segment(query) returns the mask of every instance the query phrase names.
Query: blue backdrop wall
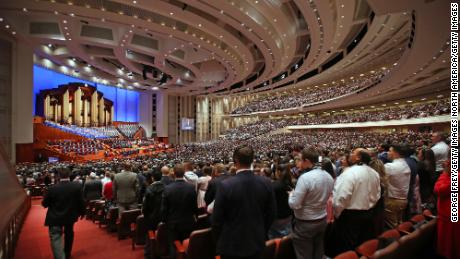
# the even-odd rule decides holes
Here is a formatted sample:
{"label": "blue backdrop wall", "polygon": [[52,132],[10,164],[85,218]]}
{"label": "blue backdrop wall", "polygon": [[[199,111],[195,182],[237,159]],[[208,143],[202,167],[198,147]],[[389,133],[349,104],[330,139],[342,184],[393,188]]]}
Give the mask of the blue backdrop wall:
{"label": "blue backdrop wall", "polygon": [[36,99],[40,91],[45,89],[56,88],[60,85],[69,84],[67,83],[76,82],[85,83],[92,86],[96,86],[97,90],[103,93],[104,97],[114,102],[114,120],[116,121],[139,122],[139,113],[138,109],[139,93],[134,91],[96,83],[80,79],[63,74],[34,65],[34,85],[33,114],[36,115],[35,106]]}

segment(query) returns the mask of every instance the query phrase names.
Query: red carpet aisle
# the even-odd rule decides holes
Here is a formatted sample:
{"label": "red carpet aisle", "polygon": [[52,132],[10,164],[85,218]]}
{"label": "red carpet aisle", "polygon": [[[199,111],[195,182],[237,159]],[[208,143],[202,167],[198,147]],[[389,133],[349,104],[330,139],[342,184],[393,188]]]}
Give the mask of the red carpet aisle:
{"label": "red carpet aisle", "polygon": [[[137,247],[133,252],[131,249],[131,239],[119,240],[117,238],[116,233],[108,233],[104,228],[100,228],[95,224],[85,219],[77,222],[74,228],[75,232],[75,237],[72,255],[72,259],[88,259],[95,258],[99,259],[108,258],[114,259],[121,258],[143,258],[143,247]],[[41,200],[32,200],[32,207],[27,217],[20,235],[16,251],[15,259],[24,259],[39,258],[48,259],[53,258],[48,234],[48,230],[44,225],[44,221],[46,214],[46,210],[41,205]]]}

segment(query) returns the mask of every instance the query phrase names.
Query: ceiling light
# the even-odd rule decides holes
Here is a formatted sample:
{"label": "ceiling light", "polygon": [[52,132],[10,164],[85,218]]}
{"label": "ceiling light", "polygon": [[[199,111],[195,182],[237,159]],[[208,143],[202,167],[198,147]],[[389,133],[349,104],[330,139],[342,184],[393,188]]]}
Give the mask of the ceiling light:
{"label": "ceiling light", "polygon": [[151,90],[159,90],[159,87],[155,86],[151,88],[153,89]]}
{"label": "ceiling light", "polygon": [[54,14],[57,15],[60,13],[58,11],[54,11]]}
{"label": "ceiling light", "polygon": [[69,27],[64,27],[65,30],[69,29],[67,28]]}
{"label": "ceiling light", "polygon": [[51,48],[52,48],[52,44],[48,44],[48,47]]}
{"label": "ceiling light", "polygon": [[28,11],[27,8],[23,8],[23,11],[26,12]]}
{"label": "ceiling light", "polygon": [[133,0],[133,4],[137,4],[137,1],[135,0]]}
{"label": "ceiling light", "polygon": [[72,13],[68,14],[72,17],[74,17],[74,14]]}
{"label": "ceiling light", "polygon": [[11,27],[9,25],[5,25],[6,30],[7,29]]}
{"label": "ceiling light", "polygon": [[169,13],[171,16],[175,14],[172,12]]}
{"label": "ceiling light", "polygon": [[105,18],[101,18],[101,21],[104,22],[105,22]]}
{"label": "ceiling light", "polygon": [[14,35],[17,33],[14,31],[11,33]]}
{"label": "ceiling light", "polygon": [[202,24],[198,24],[199,27],[202,27]]}

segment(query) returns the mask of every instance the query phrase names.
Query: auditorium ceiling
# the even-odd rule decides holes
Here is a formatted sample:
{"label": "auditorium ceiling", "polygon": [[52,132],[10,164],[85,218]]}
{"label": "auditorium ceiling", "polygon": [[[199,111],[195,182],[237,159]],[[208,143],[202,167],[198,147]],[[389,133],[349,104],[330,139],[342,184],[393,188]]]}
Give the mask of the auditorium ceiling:
{"label": "auditorium ceiling", "polygon": [[[319,84],[327,84],[333,81],[367,74],[378,69],[390,69],[390,73],[378,86],[366,91],[359,102],[381,101],[410,96],[417,92],[447,90],[449,39],[449,5],[443,0],[409,0],[405,1],[357,0],[186,0],[16,0],[0,2],[0,27],[30,45],[35,51],[34,64],[96,82],[124,88],[152,91],[164,91],[172,94],[225,96],[243,94],[270,94],[274,91],[292,91]],[[332,108],[349,104],[357,100],[345,99],[325,104],[320,108]]]}

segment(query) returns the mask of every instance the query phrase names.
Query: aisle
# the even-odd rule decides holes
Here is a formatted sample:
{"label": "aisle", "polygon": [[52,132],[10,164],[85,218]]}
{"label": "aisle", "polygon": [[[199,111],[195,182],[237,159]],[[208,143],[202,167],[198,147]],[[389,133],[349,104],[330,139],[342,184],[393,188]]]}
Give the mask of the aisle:
{"label": "aisle", "polygon": [[[131,248],[131,239],[118,240],[115,233],[108,233],[104,228],[100,228],[94,223],[85,219],[77,222],[74,227],[75,233],[75,237],[72,255],[73,259],[83,258],[88,259],[94,258],[96,259],[109,258],[113,259],[122,258],[143,258],[143,247],[137,247],[133,252]],[[15,259],[42,259],[48,259],[53,258],[49,241],[48,230],[44,225],[44,221],[46,214],[46,210],[41,205],[41,199],[39,200],[32,200],[32,207],[27,217],[20,235],[16,251]]]}

